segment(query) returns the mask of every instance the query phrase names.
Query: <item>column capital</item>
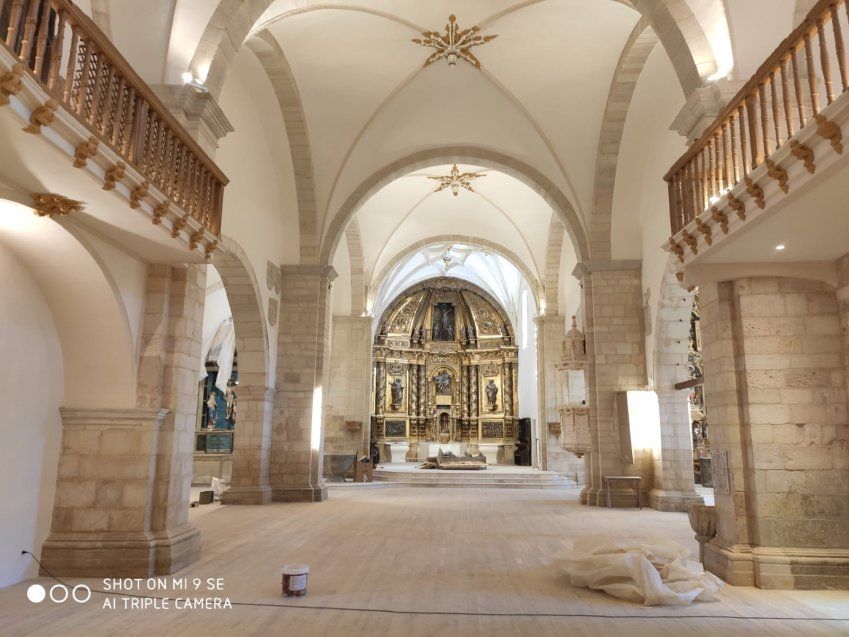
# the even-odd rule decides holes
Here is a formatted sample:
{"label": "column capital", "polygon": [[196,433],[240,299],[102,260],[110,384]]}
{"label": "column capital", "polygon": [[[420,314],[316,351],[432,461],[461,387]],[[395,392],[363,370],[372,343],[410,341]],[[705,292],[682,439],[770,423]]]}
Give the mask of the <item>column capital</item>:
{"label": "column capital", "polygon": [[190,134],[203,148],[208,154],[213,155],[218,146],[218,142],[229,133],[234,132],[234,128],[215,99],[210,93],[187,84],[166,84],[152,86],[155,93],[172,114],[186,129]]}
{"label": "column capital", "polygon": [[326,278],[331,283],[337,278],[338,274],[332,266],[324,265],[295,264],[289,265],[281,265],[281,273],[283,277],[305,277]]}

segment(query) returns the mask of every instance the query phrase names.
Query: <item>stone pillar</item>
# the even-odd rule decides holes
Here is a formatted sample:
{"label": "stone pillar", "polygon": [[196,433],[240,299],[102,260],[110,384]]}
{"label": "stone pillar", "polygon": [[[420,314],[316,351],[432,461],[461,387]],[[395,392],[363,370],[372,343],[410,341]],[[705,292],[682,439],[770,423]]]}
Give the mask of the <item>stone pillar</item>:
{"label": "stone pillar", "polygon": [[557,372],[555,366],[559,358],[562,343],[565,336],[565,319],[561,314],[536,316],[537,330],[538,424],[540,442],[538,463],[541,470],[566,471],[566,452],[560,449],[558,437],[549,432],[548,423],[559,422],[560,417],[557,408]]}
{"label": "stone pillar", "polygon": [[330,266],[282,266],[277,362],[277,395],[273,417],[269,479],[274,501],[324,501],[327,496],[327,488],[322,474],[324,426],[322,392],[328,385],[329,303],[330,285],[337,274]]}
{"label": "stone pillar", "polygon": [[688,396],[687,391],[664,388],[655,390],[658,396],[660,424],[660,448],[653,460],[654,465],[653,469],[654,487],[649,494],[649,505],[656,510],[684,512],[690,503],[704,504],[703,498],[696,493],[693,472],[693,457]]}
{"label": "stone pillar", "polygon": [[705,567],[730,583],[765,588],[849,588],[849,428],[846,375],[835,291],[821,282],[763,277],[700,286],[705,364],[705,397],[710,420],[718,535],[705,546]]}
{"label": "stone pillar", "polygon": [[175,572],[196,561],[200,554],[200,533],[187,522],[197,408],[198,369],[205,288],[204,266],[154,266],[149,267],[142,334],[136,407],[124,409],[63,409],[63,436],[51,533],[42,548],[42,564],[55,575],[144,577]]}
{"label": "stone pillar", "polygon": [[179,85],[156,85],[151,87],[164,104],[190,135],[203,149],[210,157],[214,157],[219,140],[234,130],[221,108],[210,93],[198,89],[188,84]]}
{"label": "stone pillar", "polygon": [[275,392],[273,388],[245,386],[240,383],[238,387],[238,416],[237,439],[233,452],[233,467],[230,486],[222,496],[222,504],[266,504],[271,502],[271,490],[269,486],[269,465],[271,422]]}
{"label": "stone pillar", "polygon": [[[620,441],[619,423],[616,411],[616,392],[646,388],[645,342],[641,282],[641,265],[639,261],[579,262],[573,273],[581,282],[583,291],[584,324],[589,362],[587,377],[587,397],[591,438],[591,472],[587,477],[586,493],[581,496],[589,505],[606,506],[607,500],[601,477],[608,475],[620,475],[628,468],[623,465]],[[633,497],[623,498],[623,504],[631,504]],[[618,503],[614,493],[614,505]]]}
{"label": "stone pillar", "polygon": [[[332,343],[327,391],[324,397],[325,409],[325,451],[329,454],[343,454],[368,453],[369,441],[371,374],[371,318],[358,316],[334,316],[332,322]],[[359,428],[353,429],[351,423],[356,423]]]}

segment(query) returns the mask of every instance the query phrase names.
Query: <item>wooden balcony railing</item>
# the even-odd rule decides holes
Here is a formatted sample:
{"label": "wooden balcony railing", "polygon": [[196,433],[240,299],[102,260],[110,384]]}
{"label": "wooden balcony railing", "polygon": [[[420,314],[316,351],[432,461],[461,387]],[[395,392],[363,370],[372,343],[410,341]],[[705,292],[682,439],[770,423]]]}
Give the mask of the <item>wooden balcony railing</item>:
{"label": "wooden balcony railing", "polygon": [[223,191],[228,179],[174,117],[97,26],[69,0],[0,0],[0,41],[26,67],[45,90],[79,120],[98,138],[137,170],[144,178],[208,230],[217,235],[220,231]]}
{"label": "wooden balcony railing", "polygon": [[[754,169],[764,163],[781,184],[782,173],[769,159],[779,149],[789,143],[794,154],[804,161],[805,149],[794,144],[793,135],[812,122],[816,122],[826,136],[829,124],[821,114],[823,103],[831,104],[838,95],[849,90],[849,79],[843,33],[849,19],[849,5],[846,0],[819,0],[806,18],[775,50],[702,135],[663,177],[668,184],[672,233],[677,233],[748,175]],[[758,199],[759,189],[747,183],[748,188]]]}

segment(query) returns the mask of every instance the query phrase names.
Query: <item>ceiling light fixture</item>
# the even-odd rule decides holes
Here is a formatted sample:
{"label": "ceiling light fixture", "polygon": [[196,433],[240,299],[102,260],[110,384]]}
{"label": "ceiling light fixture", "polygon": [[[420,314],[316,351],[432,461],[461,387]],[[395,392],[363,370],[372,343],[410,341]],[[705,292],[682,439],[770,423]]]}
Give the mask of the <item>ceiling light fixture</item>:
{"label": "ceiling light fixture", "polygon": [[460,173],[457,164],[454,164],[451,169],[450,174],[446,176],[427,176],[428,179],[439,181],[439,185],[434,192],[439,192],[445,189],[450,188],[454,196],[457,196],[461,187],[471,192],[475,192],[470,183],[475,179],[487,176],[482,173],[468,172]]}
{"label": "ceiling light fixture", "polygon": [[785,244],[781,243],[780,243],[775,246],[775,250],[777,251],[781,251],[785,250]]}
{"label": "ceiling light fixture", "polygon": [[461,31],[458,26],[454,15],[450,15],[448,23],[445,27],[445,35],[433,31],[423,32],[423,38],[415,38],[411,41],[422,46],[437,49],[426,59],[423,68],[443,58],[447,60],[449,66],[455,66],[458,59],[463,59],[477,68],[481,67],[480,62],[469,49],[486,43],[499,36],[495,35],[480,36],[476,34],[481,30],[476,26]]}

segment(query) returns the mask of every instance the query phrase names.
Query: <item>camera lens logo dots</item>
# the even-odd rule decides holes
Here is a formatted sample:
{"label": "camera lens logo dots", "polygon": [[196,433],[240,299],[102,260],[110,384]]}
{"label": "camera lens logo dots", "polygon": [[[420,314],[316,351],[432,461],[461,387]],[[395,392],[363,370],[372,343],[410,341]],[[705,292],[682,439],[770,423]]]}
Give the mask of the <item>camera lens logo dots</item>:
{"label": "camera lens logo dots", "polygon": [[[55,603],[61,604],[71,599],[75,602],[80,603],[86,603],[91,597],[91,590],[87,585],[79,584],[70,589],[66,586],[61,584],[56,584],[49,588],[49,598]],[[45,600],[48,595],[48,591],[40,584],[33,584],[27,590],[27,597],[30,602],[37,604]]]}

